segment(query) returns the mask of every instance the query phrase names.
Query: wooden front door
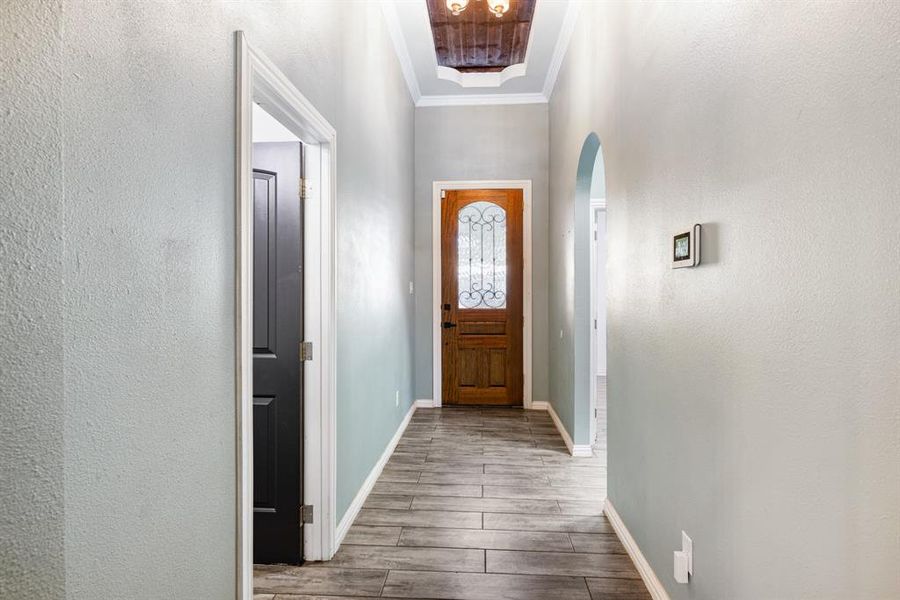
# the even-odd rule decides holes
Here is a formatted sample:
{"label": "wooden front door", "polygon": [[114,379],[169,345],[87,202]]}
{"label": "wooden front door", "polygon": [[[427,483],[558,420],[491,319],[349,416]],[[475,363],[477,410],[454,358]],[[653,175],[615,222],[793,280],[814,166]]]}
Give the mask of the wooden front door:
{"label": "wooden front door", "polygon": [[441,240],[442,299],[442,403],[449,404],[522,406],[523,400],[523,210],[522,190],[448,190],[443,192]]}
{"label": "wooden front door", "polygon": [[303,209],[300,197],[300,180],[302,173],[302,146],[298,141],[253,144],[254,211],[253,230],[253,416],[254,563],[282,563],[298,565],[302,563],[303,534],[300,513],[302,494],[302,369],[298,354],[303,332],[302,252]]}

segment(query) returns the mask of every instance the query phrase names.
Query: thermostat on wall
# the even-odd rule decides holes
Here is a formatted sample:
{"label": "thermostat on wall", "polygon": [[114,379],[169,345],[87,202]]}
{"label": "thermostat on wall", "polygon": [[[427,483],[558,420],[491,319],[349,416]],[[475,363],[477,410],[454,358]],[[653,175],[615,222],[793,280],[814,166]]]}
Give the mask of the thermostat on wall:
{"label": "thermostat on wall", "polygon": [[701,224],[695,224],[691,230],[686,232],[675,235],[673,239],[672,260],[672,268],[694,267],[700,264],[700,248],[701,228]]}

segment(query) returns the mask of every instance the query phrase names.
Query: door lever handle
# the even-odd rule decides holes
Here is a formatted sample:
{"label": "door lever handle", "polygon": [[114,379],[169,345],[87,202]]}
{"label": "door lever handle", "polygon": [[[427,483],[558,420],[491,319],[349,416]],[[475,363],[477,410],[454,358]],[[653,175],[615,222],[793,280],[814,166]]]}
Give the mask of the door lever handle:
{"label": "door lever handle", "polygon": [[448,322],[444,321],[446,322],[442,322],[442,327],[445,329],[456,327],[458,325],[455,323]]}

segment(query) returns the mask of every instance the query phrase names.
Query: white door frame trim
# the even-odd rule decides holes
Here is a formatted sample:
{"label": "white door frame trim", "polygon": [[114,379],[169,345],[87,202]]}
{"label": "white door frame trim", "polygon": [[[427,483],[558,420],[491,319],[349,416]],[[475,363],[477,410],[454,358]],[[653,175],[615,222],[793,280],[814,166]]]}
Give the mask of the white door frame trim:
{"label": "white door frame trim", "polygon": [[252,106],[255,101],[305,143],[308,191],[304,219],[304,282],[305,340],[314,343],[314,360],[304,363],[304,503],[315,506],[315,522],[304,526],[304,555],[307,560],[328,560],[333,555],[336,526],[335,504],[336,494],[335,337],[334,292],[336,145],[336,131],[278,68],[257,48],[250,44],[242,31],[235,33],[236,50],[235,163],[236,168],[235,304],[236,466],[236,520],[237,600],[252,600],[253,501],[252,444],[252,238]]}
{"label": "white door frame trim", "polygon": [[[598,408],[597,399],[597,379],[600,374],[598,366],[597,345],[597,331],[593,323],[599,316],[596,310],[598,301],[597,294],[597,279],[599,243],[595,236],[598,231],[596,217],[597,211],[606,211],[606,199],[590,198],[591,224],[590,263],[590,276],[591,280],[590,291],[591,327],[590,362],[590,442],[592,446],[596,442],[597,434],[597,418],[594,414]],[[605,368],[602,375],[606,375]],[[604,314],[604,324],[606,319]]]}
{"label": "white door frame trim", "polygon": [[433,385],[433,406],[438,407],[442,406],[441,313],[440,306],[441,290],[441,190],[491,189],[521,189],[523,193],[523,264],[524,268],[523,289],[523,373],[524,377],[523,404],[526,409],[532,409],[533,370],[532,365],[533,312],[532,291],[533,277],[532,244],[532,180],[476,180],[454,181],[433,181],[432,256],[433,262],[432,279]]}

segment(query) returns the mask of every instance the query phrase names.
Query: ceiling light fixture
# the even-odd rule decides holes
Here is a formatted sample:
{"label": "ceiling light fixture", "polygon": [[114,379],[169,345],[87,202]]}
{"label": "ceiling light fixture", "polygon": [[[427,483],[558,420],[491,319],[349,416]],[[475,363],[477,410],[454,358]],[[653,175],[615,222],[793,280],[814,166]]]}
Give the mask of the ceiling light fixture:
{"label": "ceiling light fixture", "polygon": [[[510,9],[510,0],[486,0],[488,10],[497,17],[500,18]],[[470,0],[446,0],[446,6],[453,16],[459,16],[468,6]]]}
{"label": "ceiling light fixture", "polygon": [[509,10],[510,2],[509,0],[486,0],[488,6],[488,10],[494,14],[498,18],[500,18]]}
{"label": "ceiling light fixture", "polygon": [[459,16],[466,8],[470,0],[446,0],[446,5],[451,14],[455,16]]}

